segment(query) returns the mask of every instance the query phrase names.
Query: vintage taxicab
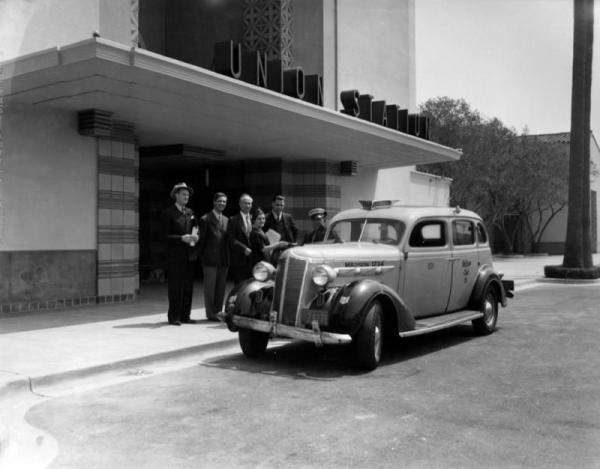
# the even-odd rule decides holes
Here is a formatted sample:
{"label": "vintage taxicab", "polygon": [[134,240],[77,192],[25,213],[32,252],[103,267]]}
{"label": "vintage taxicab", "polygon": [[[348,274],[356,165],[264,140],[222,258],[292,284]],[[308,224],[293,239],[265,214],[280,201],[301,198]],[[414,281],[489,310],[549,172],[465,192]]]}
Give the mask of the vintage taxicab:
{"label": "vintage taxicab", "polygon": [[415,336],[470,322],[477,334],[489,334],[495,330],[498,318],[498,305],[507,306],[507,299],[513,296],[514,282],[506,279],[494,269],[488,234],[482,220],[476,213],[458,208],[403,206],[391,201],[361,201],[363,207],[340,212],[332,219],[324,242],[294,247],[283,252],[276,267],[262,261],[254,266],[253,277],[234,288],[229,294],[220,317],[232,331],[238,331],[241,349],[246,356],[255,357],[264,352],[271,337],[309,340],[317,345],[351,343],[358,367],[370,370],[377,367],[381,357],[384,338]]}

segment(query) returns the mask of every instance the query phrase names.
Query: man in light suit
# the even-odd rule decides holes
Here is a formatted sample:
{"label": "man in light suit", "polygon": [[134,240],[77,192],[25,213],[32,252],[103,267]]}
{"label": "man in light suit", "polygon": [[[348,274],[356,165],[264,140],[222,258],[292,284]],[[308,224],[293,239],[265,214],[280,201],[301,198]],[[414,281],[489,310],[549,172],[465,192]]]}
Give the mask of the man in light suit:
{"label": "man in light suit", "polygon": [[230,263],[230,273],[235,285],[252,276],[252,272],[251,257],[252,251],[250,247],[250,233],[252,229],[252,223],[250,213],[253,201],[252,197],[245,193],[240,196],[239,202],[240,212],[232,216],[228,222],[227,233],[227,237],[229,245]]}
{"label": "man in light suit", "polygon": [[[272,200],[272,211],[267,215],[263,231],[268,232],[270,228],[281,235],[280,241],[287,242],[288,244],[292,244],[296,242],[298,234],[298,229],[291,214],[285,213],[283,211],[285,204],[285,197],[281,195],[276,195]],[[282,251],[286,249],[285,246],[284,248],[275,250],[272,255],[272,262],[276,265],[278,259]]]}
{"label": "man in light suit", "polygon": [[168,316],[169,324],[179,326],[183,323],[190,323],[195,322],[190,318],[193,290],[193,281],[197,252],[195,244],[198,240],[198,236],[192,233],[197,224],[192,210],[186,207],[193,190],[183,182],[174,185],[169,195],[176,202],[163,211],[163,227],[167,244],[168,301],[169,301]]}
{"label": "man in light suit", "polygon": [[227,195],[221,192],[216,192],[213,197],[213,210],[200,217],[198,249],[202,265],[204,278],[204,295],[206,315],[207,319],[213,321],[218,321],[217,315],[222,309],[225,292],[227,275],[229,266],[229,251],[227,243],[227,234],[228,218],[222,214],[227,204]]}

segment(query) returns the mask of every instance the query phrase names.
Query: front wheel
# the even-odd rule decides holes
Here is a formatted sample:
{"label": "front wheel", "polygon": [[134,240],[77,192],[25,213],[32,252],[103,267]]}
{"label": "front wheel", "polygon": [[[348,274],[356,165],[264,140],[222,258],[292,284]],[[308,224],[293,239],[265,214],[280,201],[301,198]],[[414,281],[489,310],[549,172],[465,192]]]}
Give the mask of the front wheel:
{"label": "front wheel", "polygon": [[495,330],[498,317],[498,302],[496,290],[491,286],[487,286],[481,305],[481,312],[483,313],[483,317],[477,319],[472,321],[473,328],[477,334],[484,335],[490,334]]}
{"label": "front wheel", "polygon": [[263,354],[267,346],[269,338],[269,334],[248,329],[239,329],[239,340],[240,346],[244,354],[248,357],[255,358]]}
{"label": "front wheel", "polygon": [[378,301],[374,301],[370,306],[363,323],[358,332],[354,337],[356,358],[356,363],[361,369],[372,370],[378,366],[382,352],[382,310],[381,305]]}

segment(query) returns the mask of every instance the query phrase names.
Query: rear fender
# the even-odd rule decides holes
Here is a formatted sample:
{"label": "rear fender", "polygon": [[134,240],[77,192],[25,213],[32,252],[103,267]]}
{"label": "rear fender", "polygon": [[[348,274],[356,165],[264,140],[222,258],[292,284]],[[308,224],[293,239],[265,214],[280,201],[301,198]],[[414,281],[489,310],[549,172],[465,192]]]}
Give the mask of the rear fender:
{"label": "rear fender", "polygon": [[411,330],[415,328],[415,321],[402,300],[394,290],[387,286],[371,279],[365,279],[351,282],[340,289],[336,296],[332,311],[332,315],[335,319],[338,331],[349,334],[355,334],[363,322],[369,306],[376,299],[381,301],[385,316],[391,313],[398,331]]}
{"label": "rear fender", "polygon": [[479,270],[478,275],[473,290],[469,303],[469,309],[479,309],[485,292],[489,285],[494,287],[498,295],[498,298],[503,307],[507,307],[507,297],[500,277],[492,266],[485,264]]}

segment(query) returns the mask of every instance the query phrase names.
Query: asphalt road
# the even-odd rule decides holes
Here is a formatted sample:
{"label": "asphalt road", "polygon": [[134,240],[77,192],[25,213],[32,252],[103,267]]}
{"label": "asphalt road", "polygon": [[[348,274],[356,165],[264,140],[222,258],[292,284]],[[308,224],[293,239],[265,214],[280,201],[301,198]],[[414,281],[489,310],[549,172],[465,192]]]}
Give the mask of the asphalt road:
{"label": "asphalt road", "polygon": [[525,290],[501,313],[498,332],[486,337],[476,337],[469,326],[461,326],[425,337],[400,340],[389,347],[378,370],[366,374],[353,369],[344,346],[317,348],[309,344],[288,344],[271,348],[262,360],[248,360],[236,351],[208,359],[189,368],[47,400],[32,408],[25,416],[29,424],[47,431],[58,442],[58,455],[50,468],[84,468],[313,467],[503,467],[600,467],[600,342],[600,292],[598,287],[550,286]]}

